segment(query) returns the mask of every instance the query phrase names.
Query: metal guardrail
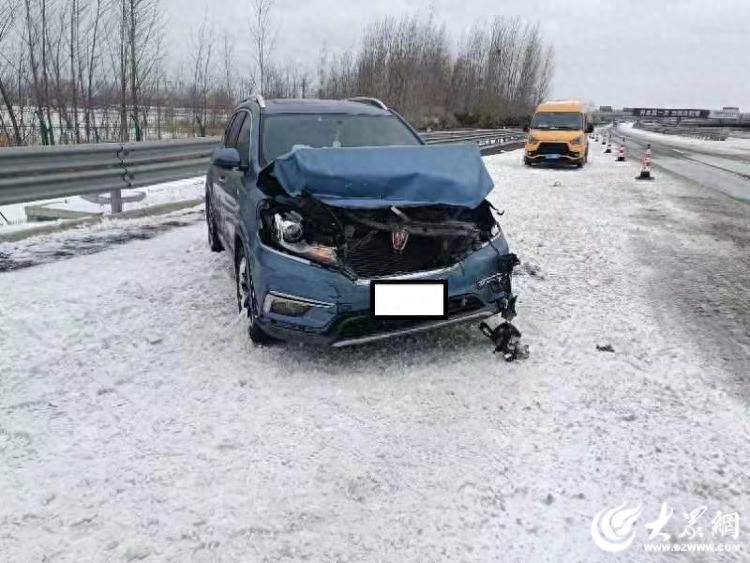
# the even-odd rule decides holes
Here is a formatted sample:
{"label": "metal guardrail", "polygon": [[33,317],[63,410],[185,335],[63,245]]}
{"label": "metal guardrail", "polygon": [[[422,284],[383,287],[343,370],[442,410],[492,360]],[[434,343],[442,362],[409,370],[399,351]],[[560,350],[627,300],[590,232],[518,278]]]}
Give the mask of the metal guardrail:
{"label": "metal guardrail", "polygon": [[[43,147],[20,147],[0,149],[0,205],[35,201],[96,193],[111,192],[113,207],[119,202],[121,190],[199,176],[205,173],[211,152],[220,143],[220,137],[201,138],[146,142],[89,144]],[[495,130],[468,130],[431,132],[421,134],[428,144],[442,144],[464,142],[476,143],[484,155],[518,147],[525,135],[520,130]]]}
{"label": "metal guardrail", "polygon": [[474,142],[480,146],[480,150],[484,147],[492,145],[506,145],[519,143],[525,139],[526,134],[520,130],[502,129],[495,130],[463,130],[431,132],[421,133],[422,138],[429,144],[443,144],[463,142]]}
{"label": "metal guardrail", "polygon": [[704,140],[725,141],[729,135],[726,129],[714,127],[701,127],[678,125],[668,125],[648,123],[638,123],[634,126],[639,129],[663,134],[690,137]]}

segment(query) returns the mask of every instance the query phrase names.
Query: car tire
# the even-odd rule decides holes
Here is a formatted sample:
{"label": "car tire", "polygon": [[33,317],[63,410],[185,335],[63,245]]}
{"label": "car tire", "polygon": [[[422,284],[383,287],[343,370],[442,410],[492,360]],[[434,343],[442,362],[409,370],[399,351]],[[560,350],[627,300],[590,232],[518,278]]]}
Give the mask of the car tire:
{"label": "car tire", "polygon": [[238,310],[239,314],[246,316],[248,320],[248,334],[252,341],[257,344],[265,344],[273,341],[258,325],[256,321],[259,313],[259,306],[256,299],[249,262],[244,248],[238,244],[235,261],[235,274],[237,302]]}
{"label": "car tire", "polygon": [[211,251],[216,252],[220,252],[224,250],[223,244],[219,238],[214,213],[209,194],[207,189],[205,200],[205,209],[208,237],[208,243]]}
{"label": "car tire", "polygon": [[524,158],[524,165],[529,166],[533,165],[532,164],[531,160],[525,157]]}

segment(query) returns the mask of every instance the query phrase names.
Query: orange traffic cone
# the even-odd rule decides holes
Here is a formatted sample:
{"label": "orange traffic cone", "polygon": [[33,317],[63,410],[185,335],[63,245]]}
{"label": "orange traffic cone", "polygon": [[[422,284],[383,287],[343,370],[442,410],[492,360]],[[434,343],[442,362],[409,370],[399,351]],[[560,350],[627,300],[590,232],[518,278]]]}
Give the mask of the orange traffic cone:
{"label": "orange traffic cone", "polygon": [[638,180],[653,180],[654,178],[651,174],[651,165],[652,161],[651,156],[651,150],[649,143],[642,161],[642,166],[640,174],[635,178]]}
{"label": "orange traffic cone", "polygon": [[624,144],[620,144],[617,157],[616,160],[618,162],[624,162],[626,159],[626,153]]}

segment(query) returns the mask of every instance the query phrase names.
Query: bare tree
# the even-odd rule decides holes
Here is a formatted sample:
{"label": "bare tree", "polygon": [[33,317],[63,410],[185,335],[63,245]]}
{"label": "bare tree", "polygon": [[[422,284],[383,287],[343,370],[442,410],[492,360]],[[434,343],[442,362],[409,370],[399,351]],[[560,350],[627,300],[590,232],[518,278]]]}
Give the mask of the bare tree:
{"label": "bare tree", "polygon": [[228,105],[233,105],[239,96],[236,73],[234,42],[227,34],[223,34],[222,43],[222,75],[224,95],[226,96]]}
{"label": "bare tree", "polygon": [[[93,7],[88,8],[93,12],[88,22],[84,49],[78,53],[82,60],[81,69],[85,69],[85,110],[84,121],[85,133],[87,141],[92,141],[92,136],[97,143],[100,139],[97,126],[97,119],[94,104],[94,97],[95,77],[100,69],[101,57],[101,40],[102,29],[106,14],[103,0],[94,0]],[[80,82],[83,88],[84,83],[83,70]]]}
{"label": "bare tree", "polygon": [[[5,107],[11,124],[14,143],[17,145],[22,145],[23,141],[14,105],[14,101],[6,84],[3,79],[5,66],[0,60],[0,96]],[[0,50],[2,50],[5,39],[13,28],[14,19],[16,15],[17,3],[10,1],[0,6]]]}
{"label": "bare tree", "polygon": [[117,0],[118,8],[114,14],[117,36],[115,48],[116,53],[115,64],[117,71],[119,87],[119,114],[120,140],[124,141],[128,140],[131,119],[134,130],[135,140],[142,140],[147,114],[145,103],[148,96],[147,87],[152,85],[153,72],[161,56],[160,49],[161,13],[158,0]]}
{"label": "bare tree", "polygon": [[256,82],[261,93],[266,94],[266,85],[271,64],[271,53],[273,49],[276,37],[273,18],[273,11],[275,4],[275,0],[251,0],[250,5],[251,10],[250,33],[253,43],[257,74]]}
{"label": "bare tree", "polygon": [[520,123],[547,91],[552,71],[552,51],[545,46],[538,26],[525,24],[519,19],[496,18],[489,26],[477,26],[462,40],[455,58],[451,57],[445,27],[436,24],[432,17],[403,16],[397,19],[385,18],[365,28],[359,51],[354,56],[346,53],[338,57],[322,56],[318,71],[319,95],[327,97],[342,97],[356,94],[377,96],[397,109],[419,126],[450,126],[456,124],[490,126],[505,123]]}
{"label": "bare tree", "polygon": [[129,25],[128,30],[128,44],[130,55],[129,65],[130,69],[130,89],[132,109],[132,117],[136,132],[136,140],[142,140],[142,130],[145,124],[145,114],[141,120],[141,104],[146,93],[143,91],[151,78],[152,71],[160,57],[160,47],[161,15],[158,0],[127,0],[128,4]]}
{"label": "bare tree", "polygon": [[34,113],[39,125],[42,144],[54,144],[48,100],[47,43],[47,8],[46,0],[40,0],[39,6],[30,0],[24,0],[24,21],[23,40],[28,60],[32,83],[34,104]]}
{"label": "bare tree", "polygon": [[554,67],[553,52],[537,26],[512,18],[498,18],[476,27],[453,48],[444,26],[430,15],[389,17],[365,26],[358,49],[337,54],[322,53],[316,74],[288,60],[272,57],[275,35],[274,14],[275,0],[250,0],[252,11],[249,39],[253,53],[252,72],[240,72],[234,51],[243,45],[225,34],[215,34],[206,22],[193,33],[189,50],[174,55],[167,65],[162,54],[159,0],[0,0],[0,131],[3,143],[57,143],[141,139],[154,137],[217,134],[236,101],[258,90],[270,97],[320,97],[341,98],[357,95],[372,95],[382,99],[420,127],[489,126],[523,122],[535,104],[547,95]]}
{"label": "bare tree", "polygon": [[128,4],[127,0],[119,0],[119,9],[117,14],[119,35],[118,50],[119,88],[120,96],[119,104],[120,110],[120,141],[129,141],[128,110],[128,100],[127,96],[128,80]]}
{"label": "bare tree", "polygon": [[548,96],[552,78],[554,71],[554,49],[552,45],[548,45],[544,51],[542,58],[542,63],[540,67],[538,81],[536,85],[535,100],[537,104],[544,100]]}
{"label": "bare tree", "polygon": [[80,42],[80,32],[81,10],[80,0],[69,0],[69,30],[68,53],[70,88],[71,98],[70,100],[72,115],[73,130],[76,144],[81,142],[79,115],[79,84],[78,79],[80,75],[78,71]]}
{"label": "bare tree", "polygon": [[489,26],[476,26],[459,48],[459,52],[453,68],[452,90],[453,111],[463,124],[486,126],[505,124],[520,124],[547,92],[553,67],[551,49],[545,46],[538,26],[526,24],[516,18],[495,18]]}
{"label": "bare tree", "polygon": [[212,26],[204,20],[196,32],[191,34],[194,38],[192,61],[193,70],[191,91],[193,119],[198,126],[198,136],[206,137],[206,123],[207,119],[209,91],[213,77],[212,67],[213,45],[211,39],[214,34]]}

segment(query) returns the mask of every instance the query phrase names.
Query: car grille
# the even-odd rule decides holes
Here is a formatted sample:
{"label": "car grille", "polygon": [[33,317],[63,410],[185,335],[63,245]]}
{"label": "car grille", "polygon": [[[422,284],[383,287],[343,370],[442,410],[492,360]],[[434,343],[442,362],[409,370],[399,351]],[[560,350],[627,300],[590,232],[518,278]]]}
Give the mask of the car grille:
{"label": "car grille", "polygon": [[345,256],[345,262],[359,277],[368,278],[387,276],[433,269],[450,266],[454,262],[449,256],[465,253],[469,250],[468,242],[463,242],[464,238],[450,239],[443,239],[435,237],[410,236],[404,249],[401,253],[395,252],[391,246],[391,234],[384,231],[378,233],[365,243],[358,245],[352,245],[352,250]]}
{"label": "car grille", "polygon": [[539,148],[536,150],[537,154],[554,154],[567,155],[569,151],[568,150],[568,145],[564,143],[540,143]]}
{"label": "car grille", "polygon": [[[424,324],[426,320],[374,319],[368,314],[350,317],[342,321],[339,330],[339,338],[354,338],[403,329]],[[454,297],[449,300],[446,313],[448,318],[458,315],[480,310],[483,306],[482,300],[472,295]]]}

